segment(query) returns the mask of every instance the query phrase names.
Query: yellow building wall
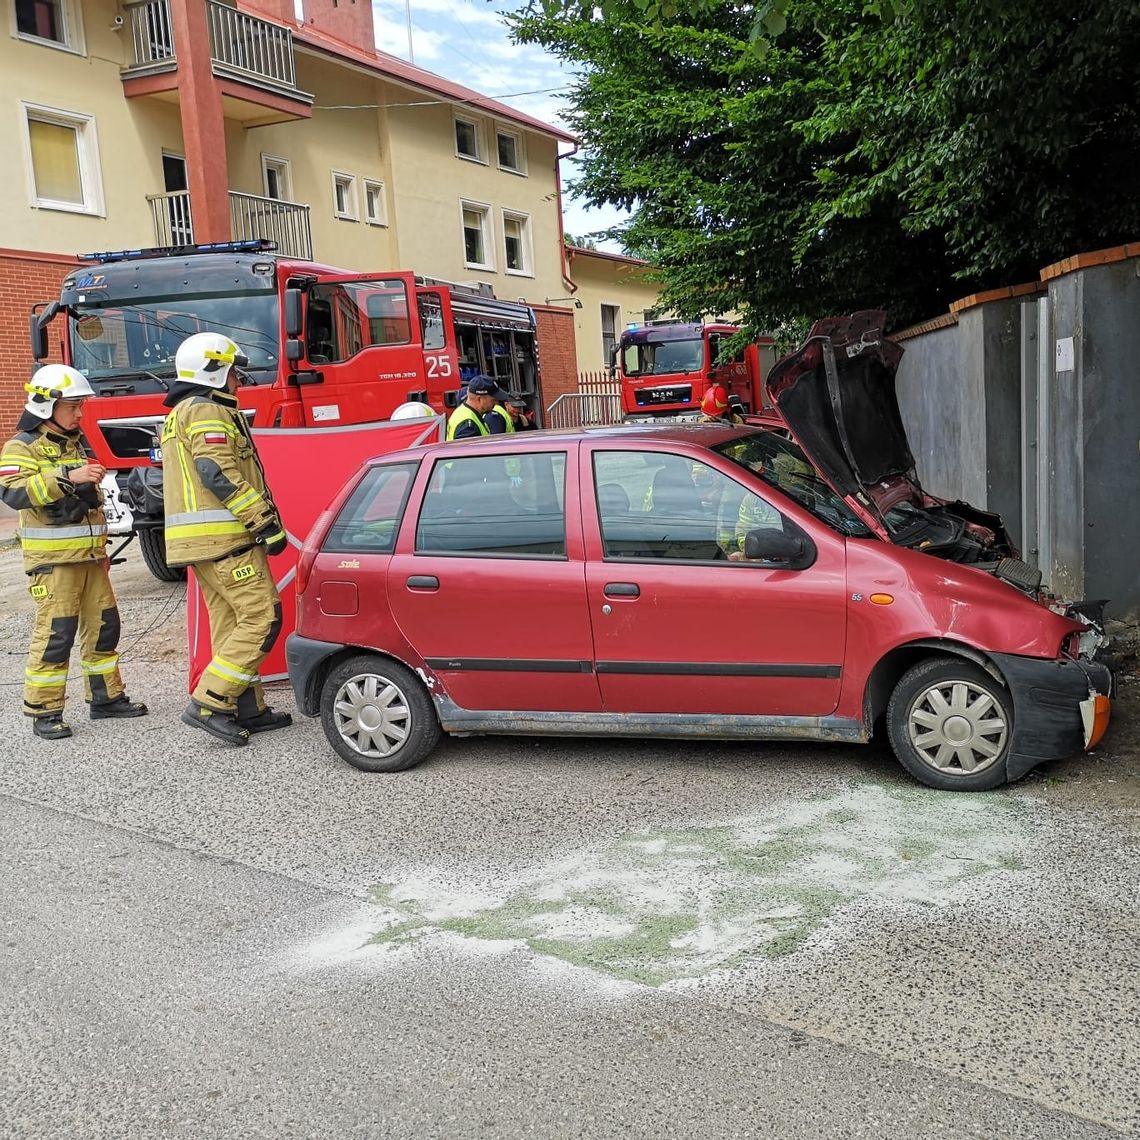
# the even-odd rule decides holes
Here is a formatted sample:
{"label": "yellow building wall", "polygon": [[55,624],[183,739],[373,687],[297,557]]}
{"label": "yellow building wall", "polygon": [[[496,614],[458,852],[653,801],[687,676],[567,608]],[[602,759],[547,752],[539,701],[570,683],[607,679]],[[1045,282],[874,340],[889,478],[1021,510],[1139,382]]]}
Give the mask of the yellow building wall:
{"label": "yellow building wall", "polygon": [[577,288],[573,298],[581,303],[581,309],[575,308],[575,334],[579,372],[595,372],[609,366],[603,350],[602,323],[602,305],[614,306],[620,310],[615,327],[617,336],[628,323],[643,323],[646,311],[653,309],[657,302],[660,287],[647,278],[648,268],[576,251],[570,260],[570,276]]}
{"label": "yellow building wall", "polygon": [[[60,253],[154,245],[154,235],[145,194],[163,192],[162,149],[181,152],[181,129],[177,106],[154,99],[128,101],[124,98],[119,70],[129,48],[123,32],[112,30],[112,21],[119,11],[115,3],[74,1],[69,12],[78,25],[85,54],[17,38],[12,4],[0,9],[0,153],[9,156],[4,179],[0,179],[0,247]],[[98,156],[97,184],[103,210],[95,215],[34,206],[21,100],[61,111],[93,116]]]}

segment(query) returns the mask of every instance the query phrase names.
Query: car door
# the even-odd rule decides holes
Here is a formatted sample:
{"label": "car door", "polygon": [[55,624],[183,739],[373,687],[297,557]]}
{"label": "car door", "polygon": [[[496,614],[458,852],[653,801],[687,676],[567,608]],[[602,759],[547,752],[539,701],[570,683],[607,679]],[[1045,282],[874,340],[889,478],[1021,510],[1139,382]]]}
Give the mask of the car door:
{"label": "car door", "polygon": [[[816,716],[832,713],[838,704],[846,636],[845,546],[843,540],[797,510],[759,482],[745,483],[722,470],[712,454],[598,444],[584,461],[582,485],[587,591],[594,638],[594,655],[604,709],[609,712]],[[744,560],[743,537],[750,529],[804,538],[804,555],[792,566]]]}
{"label": "car door", "polygon": [[405,637],[454,702],[466,709],[590,712],[602,707],[592,664],[592,642],[587,605],[579,507],[577,454],[562,448],[512,448],[496,451],[482,444],[471,449],[438,452],[429,472],[414,528],[405,524],[389,573],[389,607]]}

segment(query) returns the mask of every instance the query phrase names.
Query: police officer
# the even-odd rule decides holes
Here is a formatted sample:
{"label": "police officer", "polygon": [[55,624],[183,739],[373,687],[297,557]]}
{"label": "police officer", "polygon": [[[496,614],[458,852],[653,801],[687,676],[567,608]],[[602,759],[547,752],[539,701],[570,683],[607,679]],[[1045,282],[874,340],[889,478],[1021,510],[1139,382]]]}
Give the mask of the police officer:
{"label": "police officer", "polygon": [[504,398],[496,401],[490,412],[485,417],[485,422],[491,435],[504,434],[513,434],[516,430],[515,416],[510,401]]}
{"label": "police officer", "polygon": [[468,382],[466,398],[452,413],[448,421],[446,437],[447,441],[491,434],[486,418],[507,395],[491,377],[479,373]]}
{"label": "police officer", "polygon": [[79,427],[85,398],[95,395],[86,377],[74,368],[55,363],[39,368],[25,388],[29,395],[17,433],[0,452],[0,499],[19,512],[18,535],[36,609],[26,669],[23,712],[32,719],[33,734],[44,739],[63,739],[73,735],[63,716],[68,664],[77,633],[86,699],[93,719],[145,716],[146,705],[126,697],[118,666],[120,619],[108,571],[107,528],[99,485],[106,470],[92,459]]}
{"label": "police officer", "polygon": [[281,603],[267,557],[285,551],[288,541],[277,508],[273,502],[246,418],[240,411],[235,393],[240,379],[234,366],[246,363],[238,346],[223,335],[199,332],[182,342],[175,357],[177,378],[164,402],[172,409],[163,426],[165,537],[168,564],[191,566],[209,613],[212,655],[180,719],[233,745],[247,745],[250,734],[285,727],[293,723],[289,713],[277,713],[267,707],[257,670],[280,634],[282,619]]}

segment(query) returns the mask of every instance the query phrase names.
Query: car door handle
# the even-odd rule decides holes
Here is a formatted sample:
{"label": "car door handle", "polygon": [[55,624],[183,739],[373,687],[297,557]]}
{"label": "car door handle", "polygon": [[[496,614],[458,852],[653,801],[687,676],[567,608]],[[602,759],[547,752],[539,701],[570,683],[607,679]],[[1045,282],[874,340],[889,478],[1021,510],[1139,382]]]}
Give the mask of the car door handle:
{"label": "car door handle", "polygon": [[640,589],[638,585],[634,583],[613,582],[605,584],[603,593],[607,597],[640,597]]}
{"label": "car door handle", "polygon": [[430,591],[438,590],[440,585],[439,580],[435,575],[414,575],[409,577],[406,581],[408,588],[412,589]]}

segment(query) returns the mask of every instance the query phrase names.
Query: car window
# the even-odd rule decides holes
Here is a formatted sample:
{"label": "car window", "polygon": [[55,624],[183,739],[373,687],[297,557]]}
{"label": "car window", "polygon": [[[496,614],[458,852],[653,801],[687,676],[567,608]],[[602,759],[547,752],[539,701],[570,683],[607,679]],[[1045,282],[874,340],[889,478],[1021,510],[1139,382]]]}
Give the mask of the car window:
{"label": "car window", "polygon": [[846,503],[821,477],[797,445],[771,432],[762,431],[735,438],[714,449],[778,489],[829,526],[846,536],[869,537],[871,532]]}
{"label": "car window", "polygon": [[506,456],[479,456],[440,460],[434,467],[422,505],[416,532],[416,552],[422,554],[450,554],[516,557],[566,557],[564,498],[566,457],[564,452],[540,452]]}
{"label": "car window", "polygon": [[594,482],[605,558],[648,558],[693,561],[723,560],[743,553],[745,533],[754,528],[783,528],[782,515],[763,499],[708,464],[681,456],[657,452],[599,451],[594,453]]}
{"label": "car window", "polygon": [[335,552],[356,552],[391,553],[418,465],[417,463],[378,466],[370,468],[341,510],[325,538],[323,549]]}

